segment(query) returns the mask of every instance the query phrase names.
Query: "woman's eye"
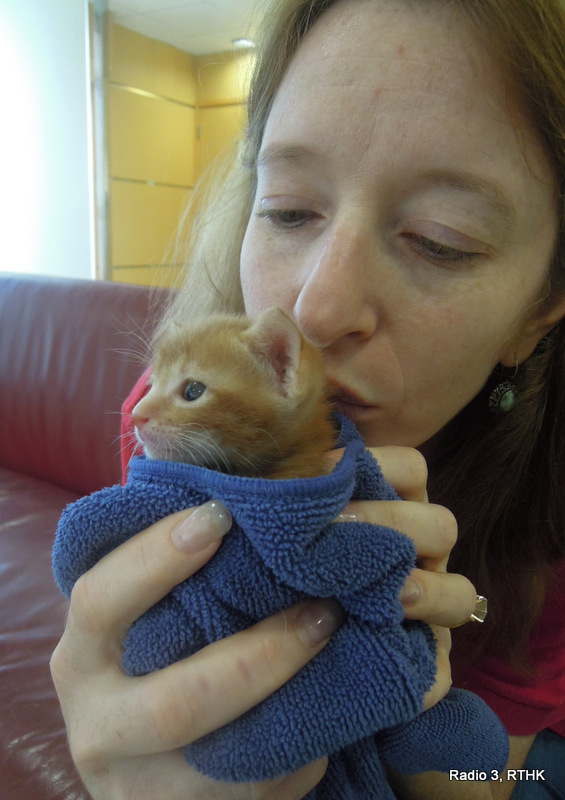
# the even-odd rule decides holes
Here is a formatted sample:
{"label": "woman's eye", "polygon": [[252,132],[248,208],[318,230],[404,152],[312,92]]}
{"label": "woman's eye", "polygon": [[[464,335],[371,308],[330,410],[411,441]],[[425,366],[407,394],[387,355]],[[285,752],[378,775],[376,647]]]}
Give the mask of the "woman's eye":
{"label": "woman's eye", "polygon": [[184,386],[183,393],[183,399],[188,402],[194,401],[201,397],[206,390],[206,385],[200,382],[196,381],[190,381]]}
{"label": "woman's eye", "polygon": [[299,209],[272,209],[270,210],[264,210],[258,213],[258,217],[266,219],[277,226],[290,229],[299,227],[317,216],[310,211]]}
{"label": "woman's eye", "polygon": [[479,251],[469,251],[457,249],[420,235],[412,234],[405,234],[406,238],[409,239],[413,247],[422,255],[432,261],[450,263],[468,261],[472,260],[483,254]]}

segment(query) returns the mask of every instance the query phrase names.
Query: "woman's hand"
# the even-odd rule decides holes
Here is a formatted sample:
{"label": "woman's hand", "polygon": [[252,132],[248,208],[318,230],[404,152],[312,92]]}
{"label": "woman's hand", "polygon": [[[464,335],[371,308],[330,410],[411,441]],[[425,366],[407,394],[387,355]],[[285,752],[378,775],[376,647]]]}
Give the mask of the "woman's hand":
{"label": "woman's hand", "polygon": [[113,551],[78,581],[73,591],[66,629],[53,655],[50,667],[65,719],[72,755],[83,780],[94,800],[149,800],[159,796],[168,800],[252,800],[300,800],[319,782],[326,768],[325,760],[308,765],[296,774],[263,784],[243,785],[222,784],[208,780],[190,768],[183,759],[181,747],[232,720],[278,689],[323,648],[344,619],[338,605],[323,601],[307,602],[274,616],[245,631],[211,645],[182,662],[140,678],[127,678],[120,667],[123,640],[131,624],[179,583],[197,571],[212,557],[232,522],[222,504],[214,503],[167,517]]}
{"label": "woman's hand", "polygon": [[[348,504],[342,515],[343,519],[359,520],[390,527],[406,534],[414,540],[418,558],[417,567],[406,581],[401,598],[407,618],[423,620],[432,625],[454,627],[468,620],[475,608],[476,592],[472,584],[463,576],[446,572],[448,559],[457,537],[457,523],[452,513],[442,506],[430,504],[427,497],[427,467],[424,457],[416,450],[404,447],[383,447],[370,449],[380,466],[385,478],[406,502],[361,501]],[[333,462],[339,460],[343,451],[336,450],[329,454]]]}
{"label": "woman's hand", "polygon": [[[405,502],[385,501],[358,501],[350,503],[344,510],[340,518],[346,521],[365,521],[399,530],[413,539],[417,553],[417,566],[406,581],[400,598],[407,618],[421,620],[431,625],[437,640],[437,681],[425,697],[425,707],[429,708],[443,698],[451,686],[449,658],[451,639],[449,629],[468,620],[475,608],[476,590],[464,576],[447,572],[447,562],[457,537],[457,524],[452,513],[442,506],[429,504],[427,494],[427,466],[424,458],[417,450],[404,447],[369,448],[380,466],[384,476]],[[343,451],[337,450],[328,455],[332,462],[339,460]]]}
{"label": "woman's hand", "polygon": [[[188,511],[168,517],[117,548],[78,581],[72,597],[66,630],[52,658],[52,672],[67,726],[72,755],[93,800],[144,800],[158,796],[172,800],[269,800],[300,800],[319,782],[326,768],[325,760],[307,766],[294,775],[263,784],[237,785],[212,782],[191,769],[182,758],[182,746],[234,719],[276,690],[321,650],[342,620],[339,607],[319,602],[306,603],[272,617],[243,632],[209,646],[184,661],[142,678],[127,678],[121,670],[121,650],[126,631],[139,616],[212,558],[231,523],[227,511],[217,504],[207,504],[194,512]],[[418,452],[405,448],[382,448],[374,451],[386,478],[407,502],[359,502],[348,505],[342,518],[360,519],[401,530],[415,541],[419,564],[405,584],[403,598],[406,616],[449,627],[468,618],[474,608],[475,591],[466,579],[446,573],[447,558],[456,538],[456,525],[449,511],[427,503],[425,462]],[[441,699],[450,688],[448,629],[435,628],[438,641],[438,679],[426,697],[426,708]]]}

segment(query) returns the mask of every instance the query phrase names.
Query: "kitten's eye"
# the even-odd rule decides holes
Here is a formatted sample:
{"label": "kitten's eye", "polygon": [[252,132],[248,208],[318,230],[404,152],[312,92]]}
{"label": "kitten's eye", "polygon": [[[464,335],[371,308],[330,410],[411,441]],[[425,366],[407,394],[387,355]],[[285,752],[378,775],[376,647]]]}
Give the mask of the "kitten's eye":
{"label": "kitten's eye", "polygon": [[186,385],[183,392],[183,396],[186,401],[191,402],[201,397],[206,390],[206,386],[202,383],[197,381],[189,381]]}

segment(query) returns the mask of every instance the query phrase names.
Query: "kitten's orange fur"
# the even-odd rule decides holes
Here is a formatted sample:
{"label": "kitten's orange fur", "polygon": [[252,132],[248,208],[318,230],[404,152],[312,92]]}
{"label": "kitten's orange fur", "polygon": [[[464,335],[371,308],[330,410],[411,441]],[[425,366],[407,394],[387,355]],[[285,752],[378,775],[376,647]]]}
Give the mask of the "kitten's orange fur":
{"label": "kitten's orange fur", "polygon": [[[253,322],[242,316],[219,315],[185,327],[173,326],[156,341],[151,390],[134,408],[133,417],[137,435],[148,457],[192,463],[238,475],[274,478],[311,477],[329,472],[323,455],[334,446],[336,434],[330,419],[331,407],[327,396],[324,363],[320,351],[302,336],[292,321],[280,309],[269,309]],[[184,398],[187,385],[191,394],[202,392],[202,384],[206,388],[198,398],[190,401]]]}

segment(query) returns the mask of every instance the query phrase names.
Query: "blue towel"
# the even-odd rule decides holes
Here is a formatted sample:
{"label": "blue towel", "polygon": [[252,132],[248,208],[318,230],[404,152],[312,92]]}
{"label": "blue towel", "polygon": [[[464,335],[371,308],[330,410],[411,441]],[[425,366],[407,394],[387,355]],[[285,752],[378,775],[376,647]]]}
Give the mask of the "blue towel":
{"label": "blue towel", "polygon": [[201,571],[179,586],[133,625],[124,643],[123,666],[128,675],[141,675],[161,668],[308,596],[338,598],[349,618],[323,651],[276,693],[233,722],[185,747],[186,760],[202,772],[221,781],[259,781],[288,773],[324,755],[331,756],[325,778],[308,796],[308,800],[376,800],[393,796],[386,783],[383,761],[403,773],[437,770],[502,770],[507,760],[507,736],[498,718],[477,696],[455,688],[434,708],[421,714],[423,697],[435,677],[435,640],[427,625],[405,620],[398,596],[404,580],[414,565],[416,554],[412,540],[395,530],[366,523],[332,521],[351,499],[398,499],[350,420],[338,417],[341,430],[337,446],[346,450],[331,474],[309,479],[273,480],[231,476],[195,466],[136,457],[132,460],[127,485],[104,489],[67,507],[61,517],[52,554],[56,582],[67,597],[78,577],[117,545],[166,515],[214,499],[223,500],[235,519],[217,554]]}

